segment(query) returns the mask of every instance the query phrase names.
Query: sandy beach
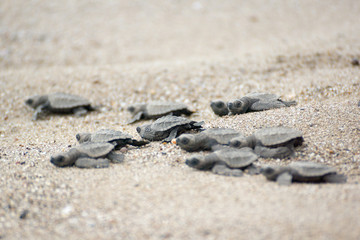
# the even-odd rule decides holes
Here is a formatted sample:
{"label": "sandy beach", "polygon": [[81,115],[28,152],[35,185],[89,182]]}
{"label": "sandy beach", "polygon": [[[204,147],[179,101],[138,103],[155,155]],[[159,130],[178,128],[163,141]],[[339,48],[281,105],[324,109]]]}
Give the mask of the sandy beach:
{"label": "sandy beach", "polygon": [[[335,1],[258,0],[254,1],[185,1],[167,0],[141,1],[42,1],[4,0],[0,4],[0,239],[250,239],[360,239],[360,66],[351,61],[360,58],[360,2],[355,0]],[[332,166],[348,178],[345,184],[295,184],[284,186],[268,181],[261,175],[237,177],[227,177],[192,169],[183,163],[191,154],[170,143],[153,142],[144,148],[128,147],[124,162],[102,169],[59,168],[49,163],[50,156],[78,145],[75,136],[78,132],[91,132],[104,128],[120,130],[139,138],[136,127],[152,121],[142,121],[131,125],[125,124],[132,116],[125,110],[130,103],[164,100],[183,102],[197,111],[190,118],[196,121],[205,121],[204,127],[231,127],[247,135],[263,127],[284,126],[302,130],[305,142],[297,149],[295,157],[284,159],[258,159],[258,165],[285,165],[294,161],[312,161]],[[30,95],[65,92],[83,96],[101,109],[80,117],[69,115],[49,115],[38,121],[31,120],[34,111],[23,103]],[[209,105],[212,99],[232,100],[251,92],[268,92],[280,95],[283,100],[297,100],[297,106],[232,116],[221,117],[214,115]]]}

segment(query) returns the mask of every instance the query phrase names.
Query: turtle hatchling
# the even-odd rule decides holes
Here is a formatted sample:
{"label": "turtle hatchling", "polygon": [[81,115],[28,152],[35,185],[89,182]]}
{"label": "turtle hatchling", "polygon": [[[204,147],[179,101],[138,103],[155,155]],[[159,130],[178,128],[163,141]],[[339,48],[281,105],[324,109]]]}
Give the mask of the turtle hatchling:
{"label": "turtle hatchling", "polygon": [[176,138],[176,144],[185,150],[190,152],[197,151],[207,150],[211,150],[213,146],[220,144],[221,145],[228,145],[232,138],[244,136],[236,130],[229,128],[210,128],[196,134],[183,134]]}
{"label": "turtle hatchling", "polygon": [[314,183],[317,182],[340,183],[346,183],[346,176],[341,174],[337,173],[335,168],[322,164],[313,162],[303,161],[298,162],[293,162],[286,166],[269,166],[261,170],[261,172],[267,179],[273,181],[277,181],[281,185],[289,185],[293,182],[310,182]]}
{"label": "turtle hatchling", "polygon": [[62,93],[52,93],[54,94],[42,95],[36,95],[29,98],[25,101],[26,104],[36,110],[33,115],[32,120],[37,120],[40,114],[51,112],[49,113],[72,113],[78,116],[84,115],[89,111],[94,110],[90,102],[86,99],[79,96],[70,94]]}
{"label": "turtle hatchling", "polygon": [[233,114],[242,114],[247,112],[268,110],[275,108],[288,107],[294,105],[296,105],[296,101],[284,101],[280,99],[280,97],[274,94],[264,93],[251,93],[239,99],[236,99],[228,102],[227,104],[229,111]]}
{"label": "turtle hatchling", "polygon": [[258,130],[250,136],[246,137],[237,137],[233,138],[230,142],[230,146],[236,148],[249,147],[254,148],[256,154],[262,157],[267,158],[284,158],[289,156],[294,153],[294,147],[300,146],[304,140],[302,136],[302,132],[294,129],[283,127],[271,127],[269,128],[265,128]]}
{"label": "turtle hatchling", "polygon": [[214,113],[219,116],[224,116],[229,114],[229,109],[227,105],[224,101],[220,100],[213,100],[215,101],[211,101],[210,106]]}
{"label": "turtle hatchling", "polygon": [[116,147],[114,148],[119,149],[126,146],[126,145],[141,146],[145,145],[149,143],[149,141],[145,140],[138,140],[134,139],[131,135],[123,132],[110,129],[102,129],[98,131],[93,133],[84,133],[86,132],[76,134],[76,139],[77,139],[79,143],[90,142],[106,142],[111,143]]}
{"label": "turtle hatchling", "polygon": [[128,111],[132,114],[132,118],[130,119],[128,123],[130,124],[143,119],[155,119],[168,115],[173,115],[175,116],[186,115],[188,116],[195,112],[188,109],[188,108],[185,104],[181,103],[172,102],[168,102],[154,101],[156,102],[134,104],[128,107]]}
{"label": "turtle hatchling", "polygon": [[162,141],[169,142],[175,138],[179,135],[187,131],[194,129],[196,130],[200,129],[203,122],[199,122],[193,121],[183,117],[167,115],[158,119],[151,124],[147,124],[136,128],[137,131],[142,138],[152,141],[159,141],[164,140]]}
{"label": "turtle hatchling", "polygon": [[97,142],[88,142],[80,145],[76,147],[72,148],[67,152],[58,154],[51,157],[50,162],[55,165],[59,167],[63,167],[70,166],[74,165],[80,168],[104,168],[109,166],[109,160],[115,163],[121,163],[124,159],[124,154],[117,154],[113,152],[115,146],[111,143]]}
{"label": "turtle hatchling", "polygon": [[252,149],[248,148],[239,149],[231,148],[219,150],[205,156],[201,155],[196,155],[191,157],[184,162],[190,167],[195,168],[199,170],[210,170],[216,174],[228,176],[243,176],[243,170],[245,170],[250,174],[258,174],[261,170],[253,164],[259,157],[254,153]]}

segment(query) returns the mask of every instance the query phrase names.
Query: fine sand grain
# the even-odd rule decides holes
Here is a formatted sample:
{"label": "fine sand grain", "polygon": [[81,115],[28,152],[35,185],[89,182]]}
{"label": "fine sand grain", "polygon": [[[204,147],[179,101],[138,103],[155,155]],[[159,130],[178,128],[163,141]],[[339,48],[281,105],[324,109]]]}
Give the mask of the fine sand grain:
{"label": "fine sand grain", "polygon": [[[360,239],[360,106],[360,67],[352,63],[352,59],[360,57],[360,1],[288,1],[282,0],[222,1],[41,1],[3,0],[0,4],[0,239],[298,239]],[[123,164],[112,164],[106,169],[57,168],[49,162],[50,156],[76,145],[75,133],[109,128],[127,132],[138,138],[136,127],[147,122],[125,125],[130,116],[126,109],[127,104],[151,100],[167,100],[184,102],[197,111],[191,118],[197,121],[205,121],[205,127],[232,127],[248,135],[259,128],[280,125],[298,129],[303,132],[305,141],[293,158],[282,160],[260,159],[259,164],[273,164],[284,165],[296,160],[309,160],[333,166],[348,177],[347,184],[294,184],[288,187],[269,182],[262,176],[226,177],[194,170],[184,164],[185,159],[191,155],[175,145],[156,142],[141,148],[129,147]],[[100,110],[80,118],[69,115],[50,115],[43,120],[31,121],[33,110],[23,104],[28,96],[59,91],[80,95],[91,100]],[[285,100],[297,100],[296,106],[221,118],[214,115],[208,105],[212,99],[229,100],[256,91],[272,92],[279,95]]]}

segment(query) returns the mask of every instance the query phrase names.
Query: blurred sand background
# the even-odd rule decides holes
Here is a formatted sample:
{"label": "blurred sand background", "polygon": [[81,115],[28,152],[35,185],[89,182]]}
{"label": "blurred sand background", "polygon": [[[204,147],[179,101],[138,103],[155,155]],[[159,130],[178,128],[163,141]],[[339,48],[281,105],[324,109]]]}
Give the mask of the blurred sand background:
{"label": "blurred sand background", "polygon": [[[360,239],[360,106],[360,67],[351,65],[352,58],[360,58],[360,2],[356,0],[334,1],[259,0],[251,1],[184,1],[176,0],[140,1],[85,1],[1,0],[0,6],[0,239],[269,239]],[[340,185],[324,184],[294,184],[287,188],[268,181],[262,176],[224,177],[191,169],[183,163],[190,154],[171,144],[154,143],[141,149],[129,148],[124,164],[111,165],[108,169],[57,168],[49,163],[50,156],[76,145],[75,133],[110,128],[125,131],[138,138],[135,128],[145,122],[129,126],[124,123],[131,117],[126,110],[127,104],[150,100],[168,100],[184,102],[198,111],[191,119],[205,121],[205,127],[233,127],[248,135],[262,127],[283,125],[303,131],[305,142],[294,158],[282,160],[260,159],[258,164],[284,164],[298,160],[309,160],[329,164],[348,176],[348,183]],[[60,91],[81,95],[102,106],[101,112],[93,112],[82,118],[52,115],[40,121],[31,121],[32,111],[23,104],[27,96]],[[213,99],[229,100],[253,91],[266,91],[281,95],[284,100],[296,100],[299,104],[294,107],[220,118],[211,113],[209,102]]]}

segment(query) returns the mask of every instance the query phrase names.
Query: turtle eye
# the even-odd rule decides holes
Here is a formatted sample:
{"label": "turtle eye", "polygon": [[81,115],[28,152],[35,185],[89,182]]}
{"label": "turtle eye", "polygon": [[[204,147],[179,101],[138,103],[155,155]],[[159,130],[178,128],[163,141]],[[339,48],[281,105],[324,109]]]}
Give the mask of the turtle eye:
{"label": "turtle eye", "polygon": [[235,101],[234,105],[235,105],[236,108],[240,108],[242,105],[241,101]]}
{"label": "turtle eye", "polygon": [[141,127],[137,127],[136,130],[139,134],[141,131]]}
{"label": "turtle eye", "polygon": [[136,109],[132,106],[130,107],[128,107],[128,111],[130,112],[134,112],[135,110]]}
{"label": "turtle eye", "polygon": [[224,107],[224,103],[223,102],[219,102],[215,105],[219,108],[223,108]]}
{"label": "turtle eye", "polygon": [[80,134],[76,134],[76,137],[77,141],[80,141]]}
{"label": "turtle eye", "polygon": [[190,141],[187,137],[183,137],[181,140],[181,143],[185,144],[185,145],[189,143]]}
{"label": "turtle eye", "polygon": [[233,147],[239,147],[240,145],[240,141],[236,140],[234,141],[232,141],[231,144]]}
{"label": "turtle eye", "polygon": [[193,167],[198,165],[200,162],[197,158],[193,158],[191,159],[187,159],[185,163],[189,166]]}

